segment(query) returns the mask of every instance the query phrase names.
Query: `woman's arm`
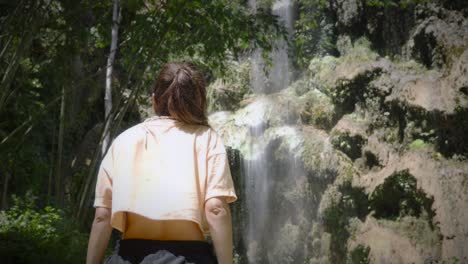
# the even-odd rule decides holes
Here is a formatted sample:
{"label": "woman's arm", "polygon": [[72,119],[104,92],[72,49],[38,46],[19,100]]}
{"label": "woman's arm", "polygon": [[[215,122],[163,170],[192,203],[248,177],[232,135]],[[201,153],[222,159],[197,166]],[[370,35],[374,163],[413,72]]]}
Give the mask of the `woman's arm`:
{"label": "woman's arm", "polygon": [[232,230],[232,226],[231,215],[230,210],[228,205],[223,197],[213,197],[206,201],[205,206],[205,211],[206,217],[214,246],[217,258],[219,264],[233,264],[233,253]]}
{"label": "woman's arm", "polygon": [[105,251],[107,247],[110,237],[112,229],[110,224],[111,208],[97,207],[90,235],[87,252],[87,257],[86,264],[95,264],[102,263]]}

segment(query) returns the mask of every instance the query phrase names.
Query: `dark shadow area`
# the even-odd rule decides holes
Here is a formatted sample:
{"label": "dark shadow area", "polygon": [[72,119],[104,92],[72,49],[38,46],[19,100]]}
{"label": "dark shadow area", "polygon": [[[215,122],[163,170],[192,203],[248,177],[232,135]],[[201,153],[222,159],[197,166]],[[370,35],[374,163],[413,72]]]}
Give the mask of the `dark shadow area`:
{"label": "dark shadow area", "polygon": [[346,154],[353,161],[362,156],[362,147],[366,142],[367,140],[363,138],[359,135],[351,135],[348,133],[344,133],[336,136],[332,138],[331,142],[334,147],[339,150]]}
{"label": "dark shadow area", "polygon": [[378,219],[383,218],[393,220],[406,216],[422,217],[423,213],[428,216],[428,222],[431,228],[434,228],[432,220],[435,215],[435,211],[432,210],[433,198],[427,196],[423,190],[417,187],[417,180],[410,174],[408,170],[404,170],[393,174],[393,175],[385,179],[384,183],[378,186],[370,196],[369,201],[370,207],[374,212],[374,217]]}
{"label": "dark shadow area", "polygon": [[323,214],[322,219],[325,229],[325,231],[331,234],[330,253],[331,251],[330,257],[331,263],[346,263],[347,256],[348,252],[346,243],[350,236],[350,234],[347,228],[349,224],[349,219],[356,217],[363,221],[369,213],[369,204],[368,197],[363,188],[359,187],[353,187],[350,182],[346,182],[338,188],[338,189],[341,194],[341,199],[325,210]]}

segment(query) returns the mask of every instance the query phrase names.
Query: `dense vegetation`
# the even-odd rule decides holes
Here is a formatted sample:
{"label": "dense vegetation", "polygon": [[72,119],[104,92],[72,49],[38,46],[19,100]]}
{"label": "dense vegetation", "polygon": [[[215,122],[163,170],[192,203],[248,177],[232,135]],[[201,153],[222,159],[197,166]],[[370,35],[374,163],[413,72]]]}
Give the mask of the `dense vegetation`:
{"label": "dense vegetation", "polygon": [[[21,1],[1,1],[0,6],[0,157],[1,212],[0,217],[0,257],[9,256],[8,262],[35,263],[40,259],[50,262],[82,263],[90,221],[96,169],[99,164],[105,124],[110,128],[111,137],[142,118],[135,104],[148,104],[147,93],[160,66],[167,61],[189,59],[195,62],[212,78],[222,73],[225,63],[253,48],[260,47],[267,52],[271,47],[271,39],[281,36],[282,30],[274,16],[261,9],[253,14],[244,3],[236,1],[213,1],[209,0],[191,1],[145,1],[141,0],[123,1],[118,8],[118,38],[115,61],[110,65],[106,63],[112,41],[113,7],[118,1],[25,0]],[[112,85],[112,108],[107,119],[104,114],[104,81],[108,66],[113,66]]]}
{"label": "dense vegetation", "polygon": [[[272,13],[275,0],[162,0],[158,1],[140,0],[19,0],[0,3],[0,263],[83,263],[93,211],[92,205],[96,172],[109,139],[150,115],[148,92],[161,65],[169,60],[192,60],[203,70],[208,80],[209,112],[226,111],[210,120],[212,126],[223,131],[240,200],[233,208],[236,263],[244,263],[247,259],[286,263],[380,263],[376,256],[394,260],[401,256],[402,263],[435,262],[460,263],[468,260],[464,246],[468,240],[465,209],[468,205],[467,146],[468,44],[466,33],[468,6],[465,0],[292,0],[294,12],[294,30],[289,33]],[[285,38],[288,32],[291,85],[271,94],[256,94],[250,89],[255,59],[248,59],[251,52],[260,48],[266,62],[273,62],[268,56],[277,38]],[[244,173],[255,154],[265,150],[267,162],[256,164],[269,178],[268,201],[272,207],[265,230],[277,230],[261,235],[266,243],[246,239],[249,209],[244,198],[250,183]],[[251,127],[260,109],[265,113],[258,127]],[[256,134],[257,128],[264,130],[261,141]]]}

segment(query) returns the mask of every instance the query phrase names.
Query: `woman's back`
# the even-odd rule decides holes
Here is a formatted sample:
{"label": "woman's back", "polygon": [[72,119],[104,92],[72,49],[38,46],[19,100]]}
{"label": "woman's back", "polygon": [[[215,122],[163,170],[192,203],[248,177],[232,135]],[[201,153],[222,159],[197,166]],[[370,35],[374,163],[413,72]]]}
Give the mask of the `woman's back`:
{"label": "woman's back", "polygon": [[[163,240],[179,240],[183,241],[196,240],[202,241],[205,239],[199,224],[188,219],[182,220],[154,220],[139,214],[127,211],[125,214],[126,220],[125,230],[122,236],[125,239],[140,239]],[[162,157],[160,159],[172,160],[171,153],[179,151],[184,151],[184,149],[191,145],[190,141],[180,142],[180,133],[174,133],[174,129],[180,129],[181,124],[172,120],[167,120],[163,118],[154,118],[146,120],[142,127],[145,129],[145,137],[143,140],[145,147],[143,151],[148,151],[148,148],[161,148],[163,144],[167,146],[165,150],[162,150]],[[190,126],[188,129],[185,125],[184,129],[187,134],[186,137],[192,133],[195,147],[196,145],[196,139],[195,135],[206,129]],[[174,180],[166,176],[166,184]],[[156,203],[161,203],[165,202],[171,204],[167,201],[153,201]],[[193,151],[189,151],[192,153],[197,153],[196,146]],[[164,160],[158,162],[154,159],[153,163],[162,163]],[[183,176],[189,176],[193,174],[183,174]],[[179,141],[171,142],[173,138]],[[185,182],[179,182],[180,185]],[[203,155],[200,150],[200,154]],[[156,155],[154,158],[158,158]],[[171,199],[169,196],[167,199]]]}
{"label": "woman's back", "polygon": [[95,201],[96,213],[88,247],[87,263],[97,263],[101,258],[110,235],[110,227],[120,230],[123,234],[116,251],[108,263],[168,263],[170,258],[179,263],[214,263],[211,246],[205,241],[205,236],[210,235],[216,252],[216,257],[220,263],[232,263],[232,225],[228,203],[237,200],[230,172],[226,151],[221,140],[214,130],[208,127],[206,113],[206,93],[203,75],[190,63],[168,63],[162,69],[153,88],[152,100],[156,116],[128,129],[115,138],[103,159],[98,173]]}
{"label": "woman's back", "polygon": [[[130,223],[127,218],[128,214],[134,214],[130,220],[137,221],[147,219],[164,221],[171,220],[182,220],[194,222],[202,233],[209,233],[203,209],[205,201],[214,196],[226,196],[230,202],[236,200],[225,149],[217,134],[210,127],[198,125],[188,125],[168,117],[161,117],[155,116],[125,131],[115,139],[103,161],[98,179],[95,206],[110,206],[112,210],[111,225],[125,234]],[[185,224],[186,229],[193,224]],[[154,221],[155,226],[161,224]]]}
{"label": "woman's back", "polygon": [[123,239],[138,239],[161,240],[171,240],[190,241],[194,240],[201,241],[205,239],[198,225],[192,221],[180,220],[162,221],[150,219],[137,214],[127,213],[127,225],[125,233],[123,235]]}

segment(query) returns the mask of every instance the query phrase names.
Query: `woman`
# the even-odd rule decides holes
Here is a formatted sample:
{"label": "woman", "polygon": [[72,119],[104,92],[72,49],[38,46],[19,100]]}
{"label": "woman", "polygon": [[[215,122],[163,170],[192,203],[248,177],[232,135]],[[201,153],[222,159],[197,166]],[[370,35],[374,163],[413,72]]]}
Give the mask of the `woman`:
{"label": "woman", "polygon": [[[96,196],[94,204],[96,211],[89,240],[87,259],[88,264],[101,263],[113,227],[123,233],[114,253],[105,263],[216,263],[225,264],[232,263],[232,229],[230,212],[228,203],[233,202],[237,199],[234,189],[224,145],[215,131],[208,126],[206,114],[206,94],[204,77],[191,63],[168,63],[162,69],[153,88],[152,100],[155,116],[123,132],[112,143],[100,166],[96,187]],[[205,237],[210,234],[214,247],[215,255]]]}

